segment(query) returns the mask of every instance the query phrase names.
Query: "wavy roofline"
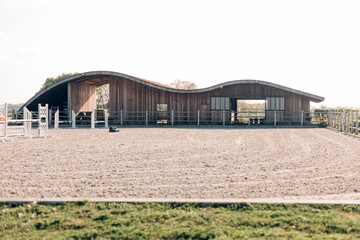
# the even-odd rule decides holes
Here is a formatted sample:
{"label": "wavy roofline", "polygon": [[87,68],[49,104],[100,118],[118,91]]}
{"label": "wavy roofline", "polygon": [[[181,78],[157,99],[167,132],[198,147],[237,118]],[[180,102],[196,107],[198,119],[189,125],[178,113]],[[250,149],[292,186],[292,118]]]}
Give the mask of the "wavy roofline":
{"label": "wavy roofline", "polygon": [[56,83],[41,91],[36,94],[24,104],[21,108],[28,106],[30,103],[43,94],[58,86],[68,82],[86,77],[93,76],[112,76],[124,78],[139,83],[155,88],[166,91],[176,93],[200,93],[207,92],[222,88],[228,86],[243,84],[257,84],[272,87],[303,96],[310,98],[313,102],[322,102],[325,98],[320,96],[308,93],[273,83],[265,81],[259,80],[246,79],[240,80],[235,80],[229,81],[212,86],[206,88],[194,89],[190,90],[178,89],[167,87],[162,84],[135,77],[121,73],[117,72],[109,71],[90,71],[88,72],[80,73],[64,79]]}

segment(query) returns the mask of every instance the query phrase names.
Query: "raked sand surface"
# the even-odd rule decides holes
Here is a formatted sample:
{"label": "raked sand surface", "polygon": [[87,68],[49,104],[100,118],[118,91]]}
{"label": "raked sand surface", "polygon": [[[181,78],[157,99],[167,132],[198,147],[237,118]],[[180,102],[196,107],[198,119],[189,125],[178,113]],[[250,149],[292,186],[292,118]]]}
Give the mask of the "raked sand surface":
{"label": "raked sand surface", "polygon": [[182,200],[199,199],[230,201],[238,199],[245,200],[278,201],[324,201],[331,200],[360,202],[360,139],[351,137],[325,129],[244,129],[222,128],[120,128],[118,133],[110,133],[105,129],[71,129],[49,130],[51,137],[46,139],[16,139],[12,142],[0,142],[0,200],[43,199],[176,199]]}

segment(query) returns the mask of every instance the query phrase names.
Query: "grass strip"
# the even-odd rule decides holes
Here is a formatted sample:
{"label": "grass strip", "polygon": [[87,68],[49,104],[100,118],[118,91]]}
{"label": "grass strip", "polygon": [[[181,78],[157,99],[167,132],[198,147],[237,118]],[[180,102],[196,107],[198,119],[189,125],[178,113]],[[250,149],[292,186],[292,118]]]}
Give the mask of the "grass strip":
{"label": "grass strip", "polygon": [[47,204],[28,204],[16,205],[0,204],[0,239],[252,239],[257,238],[264,239],[286,239],[290,238],[303,239],[360,239],[360,206],[356,205],[261,204],[249,204],[245,203],[233,204],[199,204],[177,203],[101,203],[84,201],[82,202],[68,202],[64,204],[53,205]]}

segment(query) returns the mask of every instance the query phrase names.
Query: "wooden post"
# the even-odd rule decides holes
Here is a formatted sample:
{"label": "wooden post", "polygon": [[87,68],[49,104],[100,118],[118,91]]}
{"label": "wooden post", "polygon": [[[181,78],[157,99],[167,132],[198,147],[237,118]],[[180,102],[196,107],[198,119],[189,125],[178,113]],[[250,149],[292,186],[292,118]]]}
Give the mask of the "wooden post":
{"label": "wooden post", "polygon": [[360,133],[359,132],[359,112],[357,109],[356,116],[356,134]]}
{"label": "wooden post", "polygon": [[148,111],[146,110],[145,114],[145,118],[146,126],[148,125]]}
{"label": "wooden post", "polygon": [[171,110],[171,124],[174,125],[174,110]]}
{"label": "wooden post", "polygon": [[340,130],[342,133],[344,125],[343,123],[344,113],[342,110],[340,117]]}
{"label": "wooden post", "polygon": [[251,113],[249,109],[248,116],[248,126],[252,125],[251,124]]}
{"label": "wooden post", "polygon": [[351,113],[350,122],[350,133],[353,133],[354,127],[353,125],[354,121],[354,112],[352,109]]}
{"label": "wooden post", "polygon": [[123,111],[121,108],[120,115],[120,124],[123,125]]}
{"label": "wooden post", "polygon": [[199,127],[200,123],[200,110],[198,110],[197,113],[197,124]]}
{"label": "wooden post", "polygon": [[274,124],[276,127],[277,122],[277,118],[276,109],[274,112]]}

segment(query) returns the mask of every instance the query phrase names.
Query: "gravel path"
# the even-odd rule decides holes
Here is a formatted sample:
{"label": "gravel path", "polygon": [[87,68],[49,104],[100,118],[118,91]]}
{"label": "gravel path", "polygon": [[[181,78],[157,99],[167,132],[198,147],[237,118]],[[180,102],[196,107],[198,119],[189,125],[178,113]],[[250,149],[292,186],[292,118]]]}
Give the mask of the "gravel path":
{"label": "gravel path", "polygon": [[16,139],[12,142],[0,143],[0,199],[50,198],[54,199],[67,198],[111,198],[212,199],[270,199],[345,200],[353,200],[360,201],[360,140],[324,129],[220,129],[150,128],[125,128],[116,133],[110,133],[104,129],[65,129],[48,131],[53,138],[43,139]]}

